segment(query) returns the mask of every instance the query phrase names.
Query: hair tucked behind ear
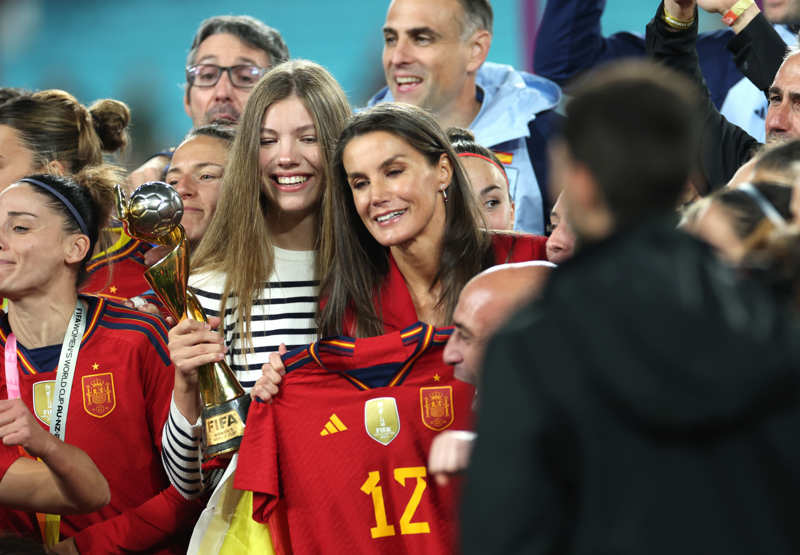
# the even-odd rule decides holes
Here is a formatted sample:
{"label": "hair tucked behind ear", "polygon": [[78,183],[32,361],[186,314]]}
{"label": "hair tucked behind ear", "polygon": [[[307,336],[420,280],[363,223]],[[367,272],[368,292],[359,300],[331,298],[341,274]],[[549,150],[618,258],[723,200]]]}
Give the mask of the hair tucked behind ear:
{"label": "hair tucked behind ear", "polygon": [[62,201],[44,188],[35,184],[35,180],[44,183],[56,190],[70,202],[80,215],[86,225],[86,229],[91,248],[78,268],[77,285],[81,284],[87,277],[86,266],[99,239],[101,230],[108,222],[114,201],[113,187],[125,176],[121,169],[107,164],[87,168],[69,177],[49,174],[36,174],[23,179],[29,185],[37,192],[48,198],[48,205],[64,217],[64,230],[71,233],[84,233],[74,216]]}

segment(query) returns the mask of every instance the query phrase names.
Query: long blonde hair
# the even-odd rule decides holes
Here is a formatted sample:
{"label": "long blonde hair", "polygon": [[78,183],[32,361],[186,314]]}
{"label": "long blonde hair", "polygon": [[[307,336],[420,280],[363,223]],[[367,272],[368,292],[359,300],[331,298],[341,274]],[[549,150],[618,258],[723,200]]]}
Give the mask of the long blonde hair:
{"label": "long blonde hair", "polygon": [[[236,326],[240,336],[245,338],[248,350],[252,349],[252,338],[250,334],[252,305],[256,296],[272,272],[274,265],[273,238],[267,221],[280,216],[280,212],[263,190],[263,178],[259,164],[261,126],[266,111],[274,103],[292,96],[298,97],[308,110],[314,122],[322,157],[321,163],[324,173],[321,177],[322,196],[326,194],[330,178],[327,167],[335,149],[337,139],[351,111],[344,92],[329,72],[319,65],[306,60],[293,60],[274,67],[256,85],[245,107],[229,156],[216,211],[192,258],[192,271],[218,271],[226,275],[219,313],[223,316],[229,296],[236,295]],[[317,216],[317,241],[320,223]]]}

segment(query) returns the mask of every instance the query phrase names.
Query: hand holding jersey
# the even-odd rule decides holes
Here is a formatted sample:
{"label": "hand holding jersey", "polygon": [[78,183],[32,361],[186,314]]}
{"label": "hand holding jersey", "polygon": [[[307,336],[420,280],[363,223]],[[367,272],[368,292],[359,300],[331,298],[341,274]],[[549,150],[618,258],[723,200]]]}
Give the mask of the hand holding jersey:
{"label": "hand holding jersey", "polygon": [[252,398],[266,402],[270,401],[272,397],[278,394],[281,381],[286,372],[282,357],[288,352],[285,344],[281,343],[277,353],[270,353],[269,358],[269,362],[262,365],[262,376],[257,381],[251,391]]}

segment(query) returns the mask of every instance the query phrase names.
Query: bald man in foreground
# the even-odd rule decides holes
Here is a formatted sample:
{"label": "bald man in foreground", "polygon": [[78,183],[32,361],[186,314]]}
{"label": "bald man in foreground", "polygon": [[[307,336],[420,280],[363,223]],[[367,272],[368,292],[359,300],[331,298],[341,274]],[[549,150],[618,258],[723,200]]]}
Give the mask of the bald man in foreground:
{"label": "bald man in foreground", "polygon": [[[456,378],[476,386],[479,382],[486,344],[495,331],[517,309],[540,292],[555,265],[538,261],[494,266],[472,278],[463,289],[453,314],[454,331],[448,341],[443,354],[444,362],[454,366],[454,374]],[[473,442],[476,436],[474,432],[462,430],[449,430],[438,435],[433,441],[429,458],[429,470],[441,486],[447,483],[449,474],[463,471],[468,464]]]}

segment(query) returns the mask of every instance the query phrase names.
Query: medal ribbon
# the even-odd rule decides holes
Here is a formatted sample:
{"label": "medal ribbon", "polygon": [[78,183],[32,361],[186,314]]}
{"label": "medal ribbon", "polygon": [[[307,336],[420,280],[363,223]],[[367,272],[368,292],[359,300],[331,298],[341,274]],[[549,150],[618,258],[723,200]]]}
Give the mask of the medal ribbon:
{"label": "medal ribbon", "polygon": [[[79,298],[66,331],[60,354],[57,372],[56,387],[52,405],[51,414],[50,432],[63,441],[65,436],[67,415],[78,351],[86,326],[86,309]],[[15,335],[11,332],[7,338],[4,352],[5,374],[9,400],[20,398],[19,376],[17,362],[17,348]],[[51,547],[58,543],[60,538],[60,515],[54,514],[37,513],[37,518],[43,539],[46,546]]]}
{"label": "medal ribbon", "polygon": [[17,349],[16,338],[13,333],[9,333],[6,341],[4,353],[4,365],[8,399],[20,399],[21,397],[19,382],[19,377],[17,363]]}

